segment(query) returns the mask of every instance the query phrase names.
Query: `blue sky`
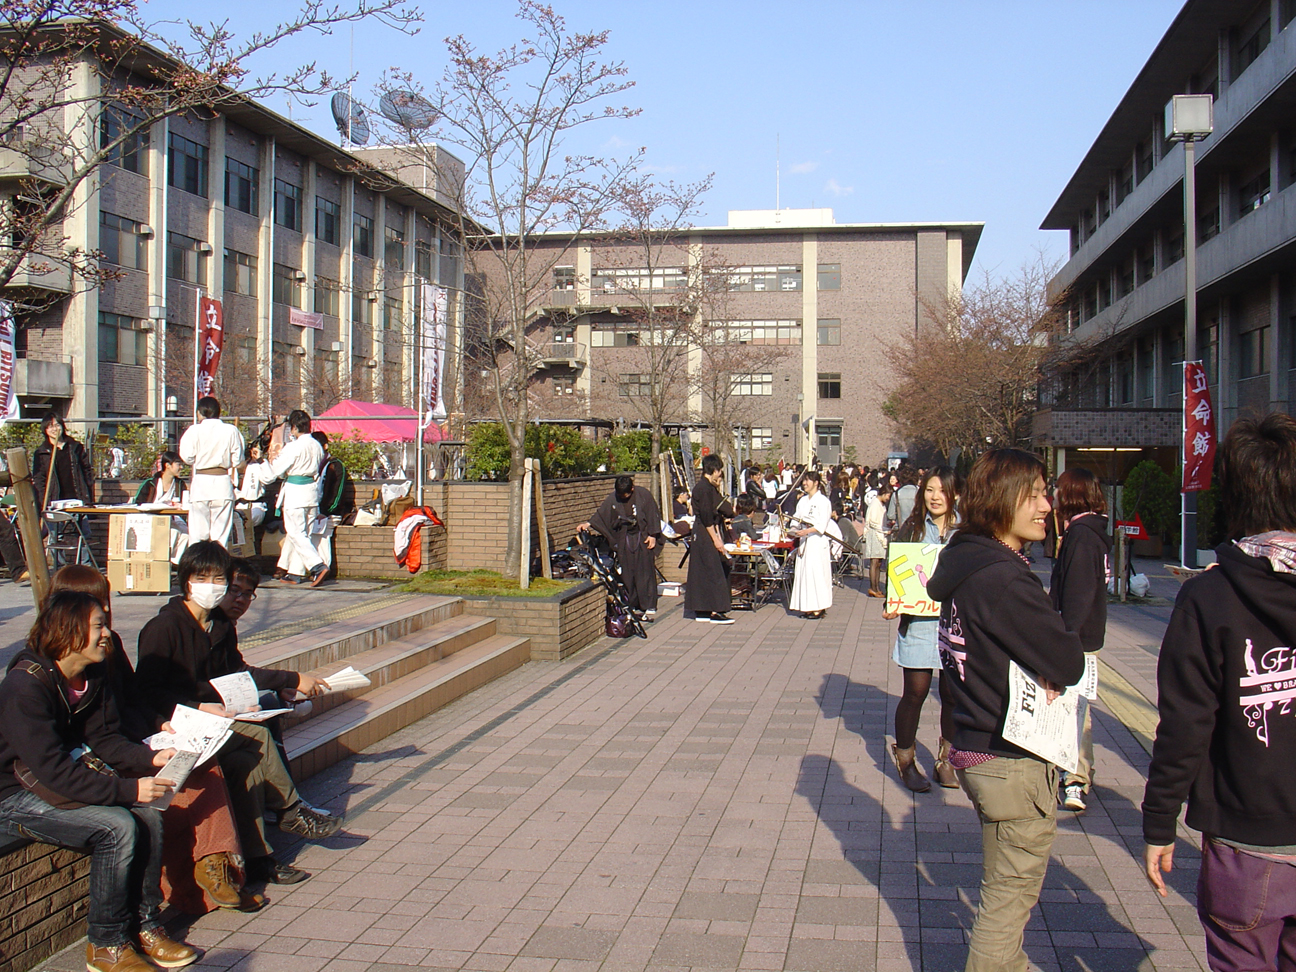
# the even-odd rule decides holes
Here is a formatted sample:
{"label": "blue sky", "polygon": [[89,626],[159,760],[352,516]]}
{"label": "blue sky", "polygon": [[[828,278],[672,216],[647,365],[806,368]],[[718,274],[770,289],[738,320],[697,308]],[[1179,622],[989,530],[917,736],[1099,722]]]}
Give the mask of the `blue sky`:
{"label": "blue sky", "polygon": [[[1042,246],[1055,257],[1065,254],[1064,234],[1040,232],[1037,226],[1180,7],[1181,0],[862,0],[854,2],[709,2],[705,0],[559,0],[554,4],[574,29],[610,29],[609,55],[625,62],[636,85],[625,100],[644,109],[640,118],[597,125],[580,148],[612,153],[645,145],[650,164],[666,177],[689,181],[716,174],[701,225],[723,225],[729,209],[774,208],[776,138],[781,147],[781,200],[784,207],[832,206],[838,222],[977,220],[987,223],[973,272],[1010,273]],[[444,37],[462,33],[488,52],[520,37],[514,3],[504,0],[425,4],[426,23],[417,37],[404,37],[371,22],[353,32],[357,93],[366,92],[389,66],[417,69],[430,87],[445,65]],[[314,59],[337,74],[347,73],[352,38],[344,26],[334,36],[291,42],[278,49],[272,61],[283,68]],[[239,33],[265,25],[291,8],[288,1],[227,0],[218,6]],[[293,118],[326,135],[334,132],[326,105],[292,108]],[[194,3],[156,0],[143,8],[150,17],[198,16]]]}

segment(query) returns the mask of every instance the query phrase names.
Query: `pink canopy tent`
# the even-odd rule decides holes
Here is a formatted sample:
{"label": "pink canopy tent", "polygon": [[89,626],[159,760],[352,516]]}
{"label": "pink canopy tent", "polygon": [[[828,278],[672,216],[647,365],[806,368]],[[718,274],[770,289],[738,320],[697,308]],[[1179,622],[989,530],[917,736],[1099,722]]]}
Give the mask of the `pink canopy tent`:
{"label": "pink canopy tent", "polygon": [[[312,428],[327,433],[330,437],[357,438],[372,442],[413,442],[417,434],[417,413],[412,408],[349,399],[341,402],[317,416],[312,423]],[[429,443],[441,441],[446,436],[437,424],[433,423],[424,431],[423,441]],[[360,421],[347,421],[358,417]]]}

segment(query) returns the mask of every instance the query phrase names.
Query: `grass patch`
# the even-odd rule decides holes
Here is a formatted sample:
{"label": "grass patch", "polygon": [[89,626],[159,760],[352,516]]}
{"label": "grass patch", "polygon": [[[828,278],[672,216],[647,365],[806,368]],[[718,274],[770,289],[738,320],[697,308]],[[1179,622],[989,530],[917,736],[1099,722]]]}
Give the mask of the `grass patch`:
{"label": "grass patch", "polygon": [[430,570],[418,574],[402,587],[402,591],[450,596],[486,597],[491,596],[548,597],[568,589],[578,581],[570,580],[550,580],[542,578],[532,578],[528,589],[524,590],[519,587],[516,579],[505,577],[497,572],[486,570],[458,571],[442,570]]}

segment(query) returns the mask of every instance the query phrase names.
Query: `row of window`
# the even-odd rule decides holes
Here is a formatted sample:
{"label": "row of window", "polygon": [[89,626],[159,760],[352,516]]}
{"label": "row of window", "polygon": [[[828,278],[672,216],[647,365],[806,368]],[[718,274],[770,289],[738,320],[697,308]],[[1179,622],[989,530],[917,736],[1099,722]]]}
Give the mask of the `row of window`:
{"label": "row of window", "polygon": [[[641,291],[660,292],[676,292],[686,290],[689,281],[687,268],[669,267],[639,268],[604,268],[592,270],[591,290],[604,293],[625,293]],[[802,287],[802,269],[800,265],[739,267],[710,271],[716,275],[728,277],[726,290],[733,292],[801,291]],[[841,264],[818,264],[817,269],[817,289],[823,291],[841,290]],[[553,268],[553,290],[558,291],[574,291],[577,283],[575,267],[562,266]]]}
{"label": "row of window", "polygon": [[[736,396],[765,397],[773,395],[774,377],[773,373],[749,373],[730,375],[730,393]],[[652,394],[652,374],[634,373],[623,373],[618,376],[618,391],[622,397],[646,397]],[[817,377],[819,399],[842,399],[842,377],[840,373],[819,373]],[[574,391],[574,378],[564,376],[561,380],[565,384],[570,383]]]}
{"label": "row of window", "polygon": [[[802,344],[801,320],[752,320],[747,321],[710,322],[708,329],[709,340],[715,343],[730,343],[793,346]],[[633,324],[602,324],[591,327],[590,347],[608,348],[645,346],[649,342],[640,326]],[[817,323],[817,345],[822,346],[841,346],[841,319],[819,319]],[[687,343],[687,334],[665,333],[658,338],[656,344]],[[555,341],[564,340],[555,333]]]}

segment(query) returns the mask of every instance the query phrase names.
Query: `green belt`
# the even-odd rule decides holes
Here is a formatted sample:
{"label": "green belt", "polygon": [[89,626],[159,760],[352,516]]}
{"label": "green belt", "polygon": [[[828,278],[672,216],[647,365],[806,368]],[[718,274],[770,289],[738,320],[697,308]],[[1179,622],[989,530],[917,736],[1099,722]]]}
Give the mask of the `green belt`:
{"label": "green belt", "polygon": [[288,484],[301,485],[306,485],[316,483],[315,477],[304,475],[286,475],[285,480]]}

